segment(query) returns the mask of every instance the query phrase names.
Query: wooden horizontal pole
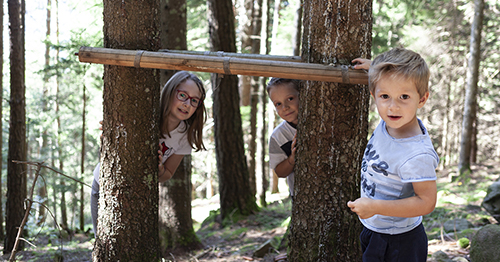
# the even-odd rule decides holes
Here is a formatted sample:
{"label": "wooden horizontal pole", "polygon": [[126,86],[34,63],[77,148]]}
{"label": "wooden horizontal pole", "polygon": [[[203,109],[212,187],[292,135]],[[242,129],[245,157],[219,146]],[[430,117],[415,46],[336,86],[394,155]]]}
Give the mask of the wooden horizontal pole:
{"label": "wooden horizontal pole", "polygon": [[94,63],[112,65],[142,68],[148,68],[205,72],[232,75],[244,75],[270,77],[277,77],[293,79],[332,82],[351,84],[368,84],[368,76],[366,71],[353,69],[349,66],[329,65],[317,64],[300,62],[278,61],[255,58],[243,58],[227,56],[210,56],[191,54],[184,54],[168,52],[157,52],[137,50],[128,50],[88,47],[81,47],[77,54],[80,62]]}
{"label": "wooden horizontal pole", "polygon": [[253,59],[270,60],[279,61],[298,62],[302,62],[302,58],[299,56],[290,56],[268,55],[261,54],[241,53],[236,53],[226,52],[218,51],[220,52],[202,51],[180,50],[163,49],[158,50],[161,52],[184,54],[198,55],[209,56],[227,57],[246,58]]}

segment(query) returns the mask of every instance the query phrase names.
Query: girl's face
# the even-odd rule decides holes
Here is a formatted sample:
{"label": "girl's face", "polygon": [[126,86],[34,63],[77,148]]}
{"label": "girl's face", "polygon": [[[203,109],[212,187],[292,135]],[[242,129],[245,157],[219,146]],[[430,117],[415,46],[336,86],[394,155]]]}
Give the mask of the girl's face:
{"label": "girl's face", "polygon": [[169,120],[171,121],[178,122],[189,119],[193,115],[197,108],[197,106],[201,104],[201,99],[200,101],[201,94],[198,87],[194,81],[190,79],[189,79],[178,85],[178,86],[174,92],[174,95],[170,104],[170,111]]}
{"label": "girl's face", "polygon": [[294,88],[292,83],[283,83],[285,84],[274,85],[269,91],[269,96],[279,116],[286,121],[296,124],[298,123],[299,96],[299,92]]}

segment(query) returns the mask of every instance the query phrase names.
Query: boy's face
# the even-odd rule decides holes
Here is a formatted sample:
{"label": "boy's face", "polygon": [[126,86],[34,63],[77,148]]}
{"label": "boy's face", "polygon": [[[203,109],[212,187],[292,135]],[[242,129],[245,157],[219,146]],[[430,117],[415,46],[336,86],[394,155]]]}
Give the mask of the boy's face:
{"label": "boy's face", "polygon": [[420,97],[416,87],[413,82],[400,77],[383,76],[379,81],[372,95],[374,98],[377,108],[379,114],[386,123],[387,129],[390,135],[396,138],[404,138],[414,136],[421,133],[416,116],[417,109],[423,107],[429,96],[428,91],[424,96]]}
{"label": "boy's face", "polygon": [[279,116],[286,121],[296,124],[298,123],[299,93],[294,87],[292,83],[283,83],[285,84],[274,85],[269,91],[269,96]]}

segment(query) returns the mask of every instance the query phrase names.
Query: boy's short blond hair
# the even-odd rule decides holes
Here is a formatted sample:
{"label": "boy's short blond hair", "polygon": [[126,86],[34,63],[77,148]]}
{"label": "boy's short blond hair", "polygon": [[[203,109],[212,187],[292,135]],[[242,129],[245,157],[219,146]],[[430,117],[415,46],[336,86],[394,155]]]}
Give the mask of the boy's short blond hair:
{"label": "boy's short blond hair", "polygon": [[301,91],[299,90],[300,86],[300,80],[293,79],[289,79],[283,78],[274,77],[269,80],[269,81],[266,88],[268,95],[271,88],[277,85],[284,84],[292,84],[292,87],[298,91]]}
{"label": "boy's short blond hair", "polygon": [[369,88],[371,93],[373,94],[378,83],[382,77],[387,76],[397,78],[401,77],[406,80],[409,80],[414,83],[421,98],[428,92],[428,83],[430,76],[430,71],[424,59],[416,52],[402,48],[394,48],[377,56],[373,61],[368,72],[369,80]]}

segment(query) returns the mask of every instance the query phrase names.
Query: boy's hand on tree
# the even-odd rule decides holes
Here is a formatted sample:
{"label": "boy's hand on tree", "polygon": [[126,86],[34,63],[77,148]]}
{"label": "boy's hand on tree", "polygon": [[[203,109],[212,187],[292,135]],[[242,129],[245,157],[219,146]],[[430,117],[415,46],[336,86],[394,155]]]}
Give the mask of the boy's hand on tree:
{"label": "boy's hand on tree", "polygon": [[348,207],[350,207],[351,211],[355,212],[361,219],[366,219],[371,217],[375,215],[376,214],[373,209],[372,211],[373,204],[373,200],[368,198],[362,197],[364,198],[359,198],[354,201],[349,201],[347,204]]}

